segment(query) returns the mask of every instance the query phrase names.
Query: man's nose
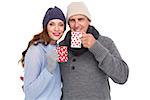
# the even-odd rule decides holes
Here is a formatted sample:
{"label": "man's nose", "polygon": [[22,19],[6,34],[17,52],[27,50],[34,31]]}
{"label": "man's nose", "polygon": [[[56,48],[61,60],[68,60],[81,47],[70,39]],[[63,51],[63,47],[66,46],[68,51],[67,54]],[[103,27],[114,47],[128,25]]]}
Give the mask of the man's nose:
{"label": "man's nose", "polygon": [[80,26],[78,21],[75,22],[75,27],[78,28]]}

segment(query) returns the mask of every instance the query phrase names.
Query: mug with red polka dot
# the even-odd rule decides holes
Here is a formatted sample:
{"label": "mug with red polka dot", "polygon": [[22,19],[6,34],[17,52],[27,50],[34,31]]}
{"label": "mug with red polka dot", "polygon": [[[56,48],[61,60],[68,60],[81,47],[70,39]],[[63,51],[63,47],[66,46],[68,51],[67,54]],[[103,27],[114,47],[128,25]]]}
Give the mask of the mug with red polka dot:
{"label": "mug with red polka dot", "polygon": [[57,58],[58,62],[67,62],[68,60],[68,53],[67,46],[59,46],[57,47],[58,59]]}
{"label": "mug with red polka dot", "polygon": [[82,33],[80,32],[71,32],[71,48],[81,48],[81,41]]}

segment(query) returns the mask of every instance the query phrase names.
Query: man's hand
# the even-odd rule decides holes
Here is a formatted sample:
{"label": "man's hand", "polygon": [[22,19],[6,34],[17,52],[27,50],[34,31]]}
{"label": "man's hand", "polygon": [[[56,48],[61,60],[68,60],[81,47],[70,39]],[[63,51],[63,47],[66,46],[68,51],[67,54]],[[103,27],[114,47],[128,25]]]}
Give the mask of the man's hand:
{"label": "man's hand", "polygon": [[83,47],[87,48],[91,48],[96,41],[96,40],[92,34],[88,34],[84,32],[82,32],[82,36],[81,41],[82,41]]}

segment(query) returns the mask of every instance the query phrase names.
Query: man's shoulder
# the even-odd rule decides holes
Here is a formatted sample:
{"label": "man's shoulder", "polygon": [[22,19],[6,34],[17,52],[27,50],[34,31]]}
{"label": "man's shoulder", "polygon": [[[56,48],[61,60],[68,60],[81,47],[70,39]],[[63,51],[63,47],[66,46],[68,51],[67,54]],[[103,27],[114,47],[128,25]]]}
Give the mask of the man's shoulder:
{"label": "man's shoulder", "polygon": [[102,43],[106,44],[107,43],[108,44],[113,42],[114,41],[110,38],[109,37],[100,35],[98,39],[97,40]]}
{"label": "man's shoulder", "polygon": [[59,41],[59,46],[68,46],[70,44],[69,41],[64,39],[64,41],[63,39],[60,43]]}
{"label": "man's shoulder", "polygon": [[59,44],[60,46],[66,43],[65,42],[63,39],[60,43],[59,41]]}

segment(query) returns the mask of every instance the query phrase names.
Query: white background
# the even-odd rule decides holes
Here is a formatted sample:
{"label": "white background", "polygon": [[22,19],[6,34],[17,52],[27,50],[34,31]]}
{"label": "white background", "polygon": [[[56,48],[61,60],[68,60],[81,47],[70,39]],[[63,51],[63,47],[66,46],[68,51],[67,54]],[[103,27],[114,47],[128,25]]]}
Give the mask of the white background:
{"label": "white background", "polygon": [[[92,16],[92,22],[91,24],[95,26],[99,31],[103,35],[110,37],[115,43],[122,56],[122,58],[126,61],[129,66],[130,71],[129,78],[126,84],[122,85],[115,84],[110,79],[111,90],[111,94],[112,100],[150,100],[149,94],[150,86],[150,47],[150,35],[149,37],[150,31],[150,5],[149,0],[84,0],[85,4],[87,5]],[[53,7],[55,5],[59,7],[66,13],[67,6],[72,0],[4,0],[0,2],[0,53],[0,100],[23,100],[24,96],[21,86],[23,83],[19,80],[19,76],[23,74],[23,69],[20,64],[17,63],[21,56],[22,51],[27,47],[27,42],[31,39],[33,35],[41,31],[42,27],[42,20],[44,15],[46,11],[49,7]],[[75,2],[80,0],[74,0]]]}

